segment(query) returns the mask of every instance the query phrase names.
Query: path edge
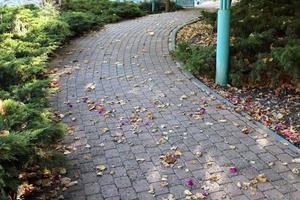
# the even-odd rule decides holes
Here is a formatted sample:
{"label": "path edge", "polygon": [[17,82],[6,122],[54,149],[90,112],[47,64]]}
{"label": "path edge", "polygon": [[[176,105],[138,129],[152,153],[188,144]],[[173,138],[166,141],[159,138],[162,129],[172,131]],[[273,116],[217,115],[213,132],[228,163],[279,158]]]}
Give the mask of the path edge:
{"label": "path edge", "polygon": [[[198,79],[190,72],[186,71],[184,68],[184,63],[180,61],[173,59],[176,64],[178,68],[180,68],[183,74],[195,85],[202,91],[213,96],[218,100],[227,106],[233,109],[232,111],[235,112],[233,108],[235,108],[235,106],[229,101],[220,95],[215,91],[206,85]],[[275,132],[261,123],[255,120],[248,114],[244,112],[240,112],[242,113],[238,113],[252,122],[257,126],[264,131],[270,136],[280,143],[287,146],[290,150],[299,155],[300,155],[300,149],[290,142],[284,138],[279,135]],[[196,22],[201,20],[201,16],[197,18],[190,20],[178,26],[170,32],[169,37],[169,53],[175,50],[176,44],[176,36],[179,31],[185,26]]]}

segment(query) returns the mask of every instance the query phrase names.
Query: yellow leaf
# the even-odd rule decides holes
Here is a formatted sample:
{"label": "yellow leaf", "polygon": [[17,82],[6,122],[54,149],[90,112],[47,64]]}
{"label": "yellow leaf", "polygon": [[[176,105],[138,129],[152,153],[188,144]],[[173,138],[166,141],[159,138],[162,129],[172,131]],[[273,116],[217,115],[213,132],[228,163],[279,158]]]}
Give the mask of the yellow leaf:
{"label": "yellow leaf", "polygon": [[4,137],[9,135],[9,131],[5,130],[1,130],[3,131],[0,131],[0,137]]}
{"label": "yellow leaf", "polygon": [[99,165],[96,167],[98,171],[102,171],[101,172],[106,170],[106,166],[104,165]]}
{"label": "yellow leaf", "polygon": [[267,181],[267,177],[263,174],[258,175],[255,179],[259,182],[262,183],[268,182]]}
{"label": "yellow leaf", "polygon": [[2,100],[0,100],[0,114],[3,115],[5,114],[4,105]]}
{"label": "yellow leaf", "polygon": [[175,156],[179,157],[182,156],[182,152],[180,150],[176,150],[175,152]]}
{"label": "yellow leaf", "polygon": [[211,176],[208,178],[210,181],[217,181],[221,178],[219,176],[215,175]]}
{"label": "yellow leaf", "polygon": [[297,159],[293,159],[292,162],[295,163],[300,163],[300,158],[295,158]]}

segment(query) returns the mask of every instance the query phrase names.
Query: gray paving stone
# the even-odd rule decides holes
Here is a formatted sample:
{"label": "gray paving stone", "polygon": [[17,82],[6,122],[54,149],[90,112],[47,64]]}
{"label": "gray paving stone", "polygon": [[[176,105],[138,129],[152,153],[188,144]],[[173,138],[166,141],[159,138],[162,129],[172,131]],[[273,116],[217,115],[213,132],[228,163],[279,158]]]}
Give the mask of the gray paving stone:
{"label": "gray paving stone", "polygon": [[95,194],[100,192],[100,185],[97,183],[87,183],[89,184],[85,184],[85,194],[90,195]]}
{"label": "gray paving stone", "polygon": [[114,179],[115,183],[118,189],[119,188],[126,188],[131,186],[131,184],[130,179],[126,176],[122,177],[118,177]]}
{"label": "gray paving stone", "polygon": [[[68,155],[71,166],[67,176],[75,180],[79,183],[65,191],[65,197],[72,200],[91,199],[125,200],[130,199],[160,199],[172,193],[178,200],[184,199],[185,181],[188,177],[195,181],[192,191],[200,191],[203,185],[209,186],[210,199],[274,199],[282,197],[293,200],[299,198],[300,178],[290,170],[300,167],[291,160],[300,156],[270,137],[264,138],[264,131],[244,117],[230,110],[217,110],[216,106],[220,101],[211,101],[211,95],[198,88],[183,74],[169,54],[169,33],[178,26],[199,16],[199,11],[179,11],[179,12],[151,15],[135,20],[129,20],[114,24],[107,25],[105,29],[74,39],[69,45],[59,50],[58,57],[54,60],[62,70],[67,64],[74,72],[69,75],[63,74],[60,79],[61,90],[51,97],[51,104],[54,110],[64,113],[70,111],[64,101],[70,101],[74,106],[71,114],[78,119],[73,122],[69,116],[62,120],[74,128],[74,134],[66,136],[65,145],[73,145],[78,149]],[[248,182],[259,173],[264,173],[268,179],[267,183],[258,185],[255,193],[250,190],[240,190],[236,185],[237,181]],[[160,156],[170,151],[174,145],[184,153],[178,157],[174,167],[166,167],[161,164]],[[89,111],[87,104],[81,97],[86,97],[104,105],[106,111],[114,111],[111,116],[105,116],[94,111]],[[188,114],[203,106],[199,100],[207,102],[207,113],[203,115],[203,120],[192,119]],[[252,129],[249,135],[242,134],[240,129],[234,126],[233,122]],[[153,113],[153,120],[146,119],[146,112],[136,112],[137,105]],[[100,163],[107,167],[102,176],[96,176],[96,167]],[[168,187],[160,187],[161,175],[168,175]],[[132,120],[137,113],[142,119],[138,127],[133,127]],[[169,138],[163,146],[156,144],[164,132]],[[97,85],[93,91],[85,91],[85,86],[92,81]],[[114,137],[116,133],[122,133],[125,141],[118,143]],[[238,173],[233,175],[228,172],[228,165],[237,167]],[[213,175],[218,175],[222,178],[216,182],[207,180]],[[157,99],[163,104],[169,103],[168,108],[158,108]],[[150,185],[154,186],[157,195],[148,194]],[[109,128],[109,133],[101,134],[101,128]],[[147,28],[154,32],[154,36],[148,36]],[[134,128],[141,130],[139,134],[132,133]],[[188,98],[181,102],[180,97],[185,94]],[[202,157],[195,156],[195,152],[202,152]],[[227,119],[227,123],[220,123],[219,119]],[[206,122],[212,122],[213,126],[207,126]],[[157,132],[151,131],[157,126]],[[74,69],[80,64],[80,69]],[[165,74],[169,70],[172,74]],[[86,144],[92,146],[87,149]],[[281,163],[288,162],[287,166]],[[207,164],[212,161],[212,166]],[[190,94],[196,92],[195,96]],[[270,166],[271,161],[274,165]]]}
{"label": "gray paving stone", "polygon": [[121,199],[128,200],[132,200],[137,198],[137,195],[134,189],[130,187],[128,188],[123,188],[119,190],[120,195]]}
{"label": "gray paving stone", "polygon": [[104,185],[106,186],[102,186],[101,189],[102,194],[104,198],[113,197],[118,195],[119,194],[117,189],[115,185]]}
{"label": "gray paving stone", "polygon": [[147,181],[145,180],[138,180],[133,182],[133,186],[136,192],[141,192],[148,191],[150,186],[149,185]]}

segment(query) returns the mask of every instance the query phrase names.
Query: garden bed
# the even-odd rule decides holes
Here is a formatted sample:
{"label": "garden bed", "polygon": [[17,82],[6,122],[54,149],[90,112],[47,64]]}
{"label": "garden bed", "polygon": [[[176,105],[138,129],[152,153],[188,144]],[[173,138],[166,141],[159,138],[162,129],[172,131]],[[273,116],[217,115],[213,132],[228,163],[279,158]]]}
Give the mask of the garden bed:
{"label": "garden bed", "polygon": [[[280,135],[299,147],[300,145],[300,126],[299,122],[300,112],[300,89],[295,85],[288,83],[275,86],[259,84],[248,84],[242,83],[238,86],[229,85],[226,87],[221,87],[216,85],[213,78],[215,73],[215,64],[216,32],[215,27],[203,20],[187,25],[180,30],[177,34],[177,47],[173,55],[178,59],[184,62],[186,69],[191,72],[205,84],[212,88],[218,93],[236,106],[236,112],[246,112],[256,120],[259,121],[276,132]],[[231,43],[233,43],[235,38],[231,38]]]}

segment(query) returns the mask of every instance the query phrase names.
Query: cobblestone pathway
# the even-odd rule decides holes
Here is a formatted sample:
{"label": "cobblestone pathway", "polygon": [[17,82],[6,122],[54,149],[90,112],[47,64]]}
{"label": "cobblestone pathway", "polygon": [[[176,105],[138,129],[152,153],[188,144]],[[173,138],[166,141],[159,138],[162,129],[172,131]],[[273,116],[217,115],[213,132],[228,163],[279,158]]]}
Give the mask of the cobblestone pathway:
{"label": "cobblestone pathway", "polygon": [[[170,32],[179,25],[197,17],[199,12],[191,11],[184,11],[175,13],[161,14],[109,25],[104,30],[73,40],[70,45],[61,51],[61,57],[52,62],[65,71],[60,78],[61,89],[52,99],[53,108],[61,113],[73,113],[65,116],[62,120],[74,129],[74,133],[66,136],[66,143],[71,148],[69,156],[72,166],[67,175],[79,183],[65,191],[65,198],[75,200],[83,199],[94,200],[107,199],[111,200],[118,199],[126,200],[133,199],[161,199],[173,194],[176,199],[185,199],[184,190],[188,189],[193,193],[208,191],[208,199],[232,199],[236,200],[249,199],[300,199],[300,178],[291,171],[300,165],[292,162],[297,155],[284,145],[267,136],[249,120],[232,111],[223,109],[219,102],[206,93],[202,92],[187,78],[183,74],[169,55],[168,46]],[[176,152],[176,161],[174,166],[166,167],[159,158],[168,152]],[[231,175],[227,166],[234,166],[238,172]],[[190,177],[194,184],[190,189],[185,182]],[[246,188],[252,179],[252,184],[258,180],[257,187]],[[171,156],[164,160],[169,163],[175,162],[175,157]],[[260,174],[264,174],[268,180],[265,184],[264,177],[253,179]],[[246,126],[251,132],[247,135],[241,131]],[[93,102],[97,103],[96,108],[92,110]]]}

